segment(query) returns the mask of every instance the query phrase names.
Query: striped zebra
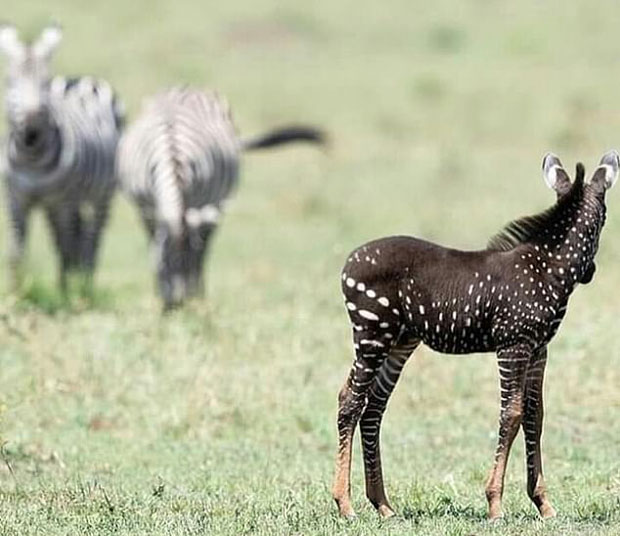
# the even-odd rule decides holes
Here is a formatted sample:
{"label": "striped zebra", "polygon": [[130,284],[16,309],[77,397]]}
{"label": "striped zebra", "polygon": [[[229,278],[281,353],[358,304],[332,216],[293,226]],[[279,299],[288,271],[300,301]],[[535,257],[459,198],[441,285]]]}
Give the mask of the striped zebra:
{"label": "striped zebra", "polygon": [[298,126],[279,129],[247,140],[240,139],[235,130],[228,103],[215,93],[183,87],[176,87],[158,94],[145,102],[140,116],[126,131],[120,140],[117,158],[117,173],[121,187],[137,205],[148,235],[156,250],[158,287],[166,309],[180,304],[188,297],[203,295],[204,289],[202,269],[205,255],[226,203],[236,187],[238,180],[240,152],[246,150],[263,148],[298,140],[323,143],[323,134],[316,129]]}
{"label": "striped zebra", "polygon": [[91,285],[101,233],[107,219],[110,201],[114,191],[114,161],[122,120],[120,106],[109,83],[88,77],[74,78],[50,77],[49,68],[53,53],[63,36],[59,27],[47,26],[37,39],[28,45],[21,41],[15,28],[5,25],[0,27],[0,48],[8,59],[5,104],[8,121],[8,135],[3,148],[3,164],[7,187],[11,233],[9,260],[13,286],[18,287],[20,282],[29,214],[32,208],[39,206],[45,211],[59,254],[61,291],[66,292],[68,274],[75,271],[83,275],[88,291]]}

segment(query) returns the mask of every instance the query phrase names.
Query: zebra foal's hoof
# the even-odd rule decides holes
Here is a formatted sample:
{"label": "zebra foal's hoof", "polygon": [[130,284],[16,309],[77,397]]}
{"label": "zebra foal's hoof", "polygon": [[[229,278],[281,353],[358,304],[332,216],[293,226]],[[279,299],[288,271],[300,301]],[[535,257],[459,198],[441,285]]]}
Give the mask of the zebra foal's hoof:
{"label": "zebra foal's hoof", "polygon": [[336,503],[338,507],[339,516],[344,519],[349,520],[347,521],[353,520],[357,518],[357,515],[350,505],[343,505],[342,507],[336,499]]}
{"label": "zebra foal's hoof", "polygon": [[381,518],[386,519],[392,518],[392,517],[396,516],[396,514],[392,508],[390,506],[386,505],[380,505],[377,509],[378,512],[381,517]]}
{"label": "zebra foal's hoof", "polygon": [[544,504],[540,507],[539,512],[542,519],[549,519],[554,518],[558,515],[557,514],[554,508],[549,504]]}

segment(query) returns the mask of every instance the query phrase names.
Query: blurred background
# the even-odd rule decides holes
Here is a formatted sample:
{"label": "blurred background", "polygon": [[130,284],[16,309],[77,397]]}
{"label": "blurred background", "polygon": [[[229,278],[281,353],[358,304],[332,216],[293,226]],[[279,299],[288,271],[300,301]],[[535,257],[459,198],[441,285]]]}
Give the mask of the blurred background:
{"label": "blurred background", "polygon": [[[565,321],[550,350],[544,454],[550,495],[562,517],[540,527],[525,493],[523,449],[517,443],[508,474],[505,524],[494,530],[485,524],[484,479],[492,461],[498,409],[497,376],[493,356],[440,357],[422,348],[408,365],[390,405],[383,430],[383,452],[388,494],[402,517],[388,526],[381,525],[363,495],[361,458],[355,450],[353,492],[360,520],[348,526],[337,520],[329,493],[336,446],[336,395],[353,358],[348,325],[339,290],[339,271],[349,250],[370,239],[391,234],[411,234],[462,249],[478,249],[509,220],[544,209],[555,200],[540,176],[543,153],[556,151],[571,174],[577,160],[585,162],[588,178],[604,151],[620,147],[620,12],[613,0],[561,2],[479,0],[422,2],[409,0],[372,3],[321,0],[310,3],[266,0],[214,2],[182,1],[37,2],[0,0],[0,16],[33,38],[50,19],[60,22],[65,33],[54,62],[56,74],[91,74],[110,80],[127,106],[129,122],[139,109],[142,98],[178,82],[217,90],[229,99],[240,134],[249,135],[291,122],[313,123],[328,130],[332,144],[327,152],[301,146],[244,156],[240,187],[217,234],[207,266],[208,299],[162,319],[155,291],[150,250],[134,209],[118,195],[105,236],[96,282],[97,294],[93,305],[65,307],[56,292],[56,259],[40,213],[29,238],[25,296],[9,296],[4,263],[0,268],[0,437],[4,462],[0,464],[0,531],[4,534],[147,534],[335,534],[399,533],[450,534],[617,534],[620,526],[620,419],[620,359],[615,337],[620,306],[620,194],[613,189],[608,196],[608,221],[602,236],[595,281],[575,293]],[[0,254],[6,254],[6,211],[1,211]]]}

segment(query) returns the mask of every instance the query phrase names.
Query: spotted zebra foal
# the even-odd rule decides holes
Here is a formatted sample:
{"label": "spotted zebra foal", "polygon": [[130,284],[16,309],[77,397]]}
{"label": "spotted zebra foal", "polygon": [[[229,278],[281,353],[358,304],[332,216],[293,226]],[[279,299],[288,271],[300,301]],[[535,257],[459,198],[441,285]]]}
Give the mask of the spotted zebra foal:
{"label": "spotted zebra foal", "polygon": [[396,236],[370,242],[351,253],[342,273],[342,288],[353,331],[355,358],[350,374],[339,394],[338,426],[339,448],[333,495],[342,516],[354,516],[350,495],[351,442],[359,421],[365,469],[366,495],[382,517],[394,515],[384,490],[379,442],[381,420],[389,398],[408,358],[421,342],[441,353],[497,352],[500,379],[501,401],[498,442],[493,467],[486,485],[489,518],[501,517],[501,503],[505,470],[511,446],[520,426],[524,431],[527,462],[527,492],[542,517],[554,516],[555,512],[547,496],[542,470],[541,439],[543,416],[543,379],[547,355],[547,346],[557,331],[566,311],[569,297],[578,284],[591,282],[595,269],[594,259],[605,218],[605,193],[617,180],[620,161],[618,153],[612,150],[603,156],[589,183],[584,183],[584,166],[578,163],[573,183],[556,155],[547,154],[543,161],[544,180],[557,194],[557,202],[543,213],[513,221],[481,251],[458,251],[410,237]]}
{"label": "spotted zebra foal", "polygon": [[121,139],[118,152],[117,166],[121,187],[136,204],[156,254],[158,287],[166,310],[179,305],[188,297],[199,296],[203,293],[203,264],[205,255],[226,204],[236,187],[238,181],[240,157],[243,151],[265,148],[295,141],[323,143],[323,134],[315,128],[298,126],[278,129],[253,138],[243,139],[237,135],[228,103],[216,94],[186,87],[177,87],[165,91],[146,101],[139,117],[129,127]]}
{"label": "spotted zebra foal", "polygon": [[12,232],[9,257],[13,286],[19,286],[29,213],[36,206],[44,209],[56,243],[60,261],[60,287],[65,292],[67,285],[67,275],[72,272],[83,273],[88,291],[95,266],[101,232],[107,219],[110,200],[114,190],[114,159],[123,115],[112,89],[105,81],[84,77],[80,78],[50,77],[49,66],[53,53],[62,37],[61,29],[53,25],[46,28],[32,44],[22,43],[14,26],[4,25],[0,27],[0,48],[8,58],[5,102],[8,124],[8,136],[2,152]]}

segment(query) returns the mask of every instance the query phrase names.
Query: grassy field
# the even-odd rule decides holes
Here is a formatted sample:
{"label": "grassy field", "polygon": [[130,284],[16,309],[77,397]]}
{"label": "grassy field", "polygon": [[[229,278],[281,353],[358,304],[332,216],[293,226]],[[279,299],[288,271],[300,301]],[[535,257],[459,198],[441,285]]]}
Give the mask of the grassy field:
{"label": "grassy field", "polygon": [[[336,446],[336,395],[353,358],[338,273],[348,251],[370,238],[397,233],[413,234],[460,248],[478,248],[509,219],[540,210],[554,201],[538,170],[546,150],[558,152],[569,169],[581,158],[590,172],[604,151],[620,145],[620,12],[613,0],[560,2],[474,0],[425,2],[277,1],[203,3],[198,1],[0,2],[2,15],[32,34],[52,16],[63,23],[66,33],[55,63],[58,73],[91,72],[110,79],[134,114],[142,97],[176,81],[214,87],[229,97],[241,132],[248,135],[292,120],[321,124],[331,133],[332,145],[327,153],[302,147],[245,156],[240,190],[217,236],[209,265],[209,300],[162,318],[155,294],[148,247],[132,207],[119,198],[104,243],[94,306],[63,306],[56,292],[56,264],[40,214],[36,219],[29,246],[27,289],[19,300],[7,293],[3,263],[0,267],[0,535],[277,534],[620,535],[620,355],[615,337],[620,308],[620,192],[612,190],[594,284],[577,290],[562,329],[551,346],[546,385],[545,467],[550,495],[560,516],[542,524],[526,496],[522,439],[516,442],[507,477],[504,521],[490,526],[485,519],[484,481],[493,457],[498,409],[497,373],[493,356],[440,356],[421,348],[409,364],[387,411],[382,437],[387,490],[400,517],[382,523],[364,497],[360,453],[356,443],[353,488],[357,521],[340,521],[329,494]],[[0,253],[6,252],[6,216],[1,216]]]}

